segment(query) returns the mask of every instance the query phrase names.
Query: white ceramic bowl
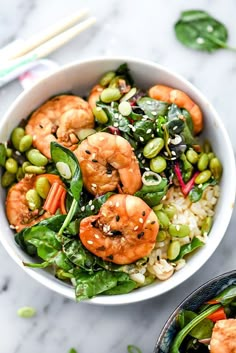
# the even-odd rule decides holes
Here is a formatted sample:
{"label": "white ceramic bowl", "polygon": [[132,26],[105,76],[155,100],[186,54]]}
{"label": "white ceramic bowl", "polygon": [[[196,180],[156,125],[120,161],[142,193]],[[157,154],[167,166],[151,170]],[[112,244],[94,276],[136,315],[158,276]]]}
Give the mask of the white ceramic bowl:
{"label": "white ceramic bowl", "polygon": [[[113,305],[137,302],[160,295],[176,287],[194,274],[211,256],[221,241],[227,228],[233,209],[235,194],[235,165],[233,151],[227,134],[220,118],[208,100],[191,84],[180,76],[157,64],[151,62],[125,57],[118,57],[114,58],[99,58],[73,63],[61,68],[56,72],[40,81],[31,88],[23,92],[16,100],[0,122],[0,141],[6,141],[9,137],[12,130],[22,119],[27,117],[35,108],[54,95],[66,92],[72,92],[79,95],[84,96],[99,79],[104,72],[117,68],[122,63],[127,62],[138,87],[147,88],[157,83],[168,85],[184,91],[198,104],[203,112],[205,125],[204,133],[211,143],[215,152],[223,164],[223,176],[221,182],[221,194],[216,209],[215,220],[206,245],[194,253],[187,261],[187,265],[166,281],[155,283],[136,290],[128,294],[109,296],[102,295],[88,301],[90,303]],[[22,261],[28,262],[33,260],[21,250],[14,241],[13,233],[9,226],[5,213],[5,191],[0,189],[0,217],[1,221],[0,238],[3,245],[11,257],[31,276],[47,287],[69,298],[74,299],[74,288],[57,279],[48,271],[41,269],[31,269],[23,266]]]}

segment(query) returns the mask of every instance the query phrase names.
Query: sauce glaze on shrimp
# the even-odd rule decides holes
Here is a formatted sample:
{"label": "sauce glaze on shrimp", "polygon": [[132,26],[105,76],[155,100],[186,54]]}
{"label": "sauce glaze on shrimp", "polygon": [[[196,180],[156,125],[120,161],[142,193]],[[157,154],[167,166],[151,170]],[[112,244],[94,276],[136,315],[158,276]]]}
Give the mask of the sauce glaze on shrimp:
{"label": "sauce glaze on shrimp", "polygon": [[80,238],[83,244],[89,251],[105,260],[118,264],[129,264],[145,256],[149,255],[154,247],[159,228],[157,217],[152,209],[141,199],[135,196],[117,194],[110,197],[102,206],[98,215],[91,216],[83,219],[80,224]]}

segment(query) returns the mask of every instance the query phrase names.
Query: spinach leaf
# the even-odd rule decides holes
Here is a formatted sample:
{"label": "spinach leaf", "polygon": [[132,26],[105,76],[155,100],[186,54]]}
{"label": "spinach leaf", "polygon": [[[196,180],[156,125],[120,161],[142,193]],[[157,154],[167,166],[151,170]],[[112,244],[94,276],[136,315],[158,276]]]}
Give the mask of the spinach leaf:
{"label": "spinach leaf", "polygon": [[137,101],[138,106],[145,112],[145,114],[151,118],[161,116],[163,116],[167,114],[168,107],[168,103],[164,102],[148,97],[143,97]]}
{"label": "spinach leaf", "polygon": [[201,185],[203,186],[199,187],[199,185],[194,186],[191,190],[189,194],[190,199],[192,202],[196,202],[200,200],[202,196],[204,190],[210,185],[216,185],[216,183],[217,183],[215,179],[211,178],[209,181]]}
{"label": "spinach leaf", "polygon": [[[134,122],[133,127],[134,127],[133,132],[133,136],[136,141],[142,144],[143,144],[147,143],[150,139],[152,134],[155,132],[155,128],[156,128],[154,120],[149,119],[145,120],[144,119]],[[146,132],[149,131],[149,133]]]}
{"label": "spinach leaf", "polygon": [[[73,152],[66,148],[56,142],[52,141],[50,146],[51,150],[51,157],[55,164],[56,164],[56,168],[58,162],[62,162],[69,167],[71,173],[71,177],[67,180],[70,184],[70,189],[71,193],[75,200],[79,200],[82,189],[83,184],[81,170],[80,172],[80,167],[78,161]],[[61,176],[63,177],[63,175],[61,175],[60,168],[59,169],[57,168]]]}
{"label": "spinach leaf", "polygon": [[71,262],[77,266],[87,271],[92,271],[94,266],[96,262],[95,256],[94,256],[85,248],[83,246],[80,240],[78,239],[71,239],[64,237],[63,238],[63,251],[64,253]]}
{"label": "spinach leaf", "polygon": [[135,193],[135,196],[142,198],[150,207],[153,207],[159,204],[159,203],[165,194],[166,194],[168,186],[167,185],[168,182],[167,179],[163,178],[161,182],[157,185],[143,185],[141,189]]}
{"label": "spinach leaf", "polygon": [[203,246],[205,244],[201,241],[196,237],[195,236],[191,242],[191,243],[181,246],[180,252],[178,256],[174,261],[176,261],[183,258],[183,257],[192,252],[198,248]]}
{"label": "spinach leaf", "polygon": [[[193,337],[198,339],[202,339],[211,337],[212,331],[214,325],[212,321],[206,318],[205,318],[189,332],[189,335]],[[181,330],[195,318],[199,315],[195,313],[195,312],[187,310],[183,310],[178,316],[177,321],[180,326]]]}
{"label": "spinach leaf", "polygon": [[201,10],[189,10],[181,13],[180,19],[176,22],[175,27],[175,33],[177,38],[181,43],[190,48],[197,50],[212,52],[218,49],[223,48],[235,50],[235,48],[232,48],[227,45],[228,33],[226,28],[223,23],[220,22],[214,18],[206,12]]}
{"label": "spinach leaf", "polygon": [[4,167],[5,166],[6,158],[7,157],[6,154],[6,148],[4,144],[2,143],[0,143],[0,166]]}
{"label": "spinach leaf", "polygon": [[130,132],[129,121],[128,119],[120,114],[118,110],[118,104],[116,103],[114,103],[112,107],[110,104],[106,104],[100,101],[99,100],[96,104],[97,106],[102,108],[106,113],[108,117],[108,122],[104,125],[107,126],[113,126],[119,129],[121,132],[128,133]]}
{"label": "spinach leaf", "polygon": [[[129,278],[128,274],[117,272],[113,272],[104,270],[98,271],[92,274],[83,271],[79,271],[75,270],[74,273],[75,292],[77,301],[80,301],[86,299],[91,298],[97,295],[112,289],[113,288],[118,286],[119,289],[117,294],[121,294],[122,289],[121,284],[126,282],[133,281]],[[127,290],[132,290],[131,286],[123,286],[123,290],[127,293]]]}
{"label": "spinach leaf", "polygon": [[115,72],[117,76],[124,76],[124,77],[128,83],[132,86],[134,83],[134,81],[131,75],[130,74],[130,70],[127,64],[128,63],[124,63],[119,66]]}

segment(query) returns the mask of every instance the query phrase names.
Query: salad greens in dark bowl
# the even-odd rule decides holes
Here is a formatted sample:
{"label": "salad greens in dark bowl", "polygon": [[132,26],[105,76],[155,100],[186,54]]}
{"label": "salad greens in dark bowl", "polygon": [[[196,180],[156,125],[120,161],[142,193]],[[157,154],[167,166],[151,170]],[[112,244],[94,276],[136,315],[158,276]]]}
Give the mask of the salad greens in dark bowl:
{"label": "salad greens in dark bowl", "polygon": [[[236,348],[236,336],[235,332],[236,326],[236,271],[234,270],[220,275],[208,281],[195,290],[180,303],[171,315],[165,324],[162,330],[155,346],[154,353],[202,353],[217,352],[216,338],[219,345],[223,345],[219,348],[223,352],[229,340],[232,347]],[[226,329],[228,329],[233,332],[230,336]],[[218,335],[220,335],[220,339],[218,342]]]}

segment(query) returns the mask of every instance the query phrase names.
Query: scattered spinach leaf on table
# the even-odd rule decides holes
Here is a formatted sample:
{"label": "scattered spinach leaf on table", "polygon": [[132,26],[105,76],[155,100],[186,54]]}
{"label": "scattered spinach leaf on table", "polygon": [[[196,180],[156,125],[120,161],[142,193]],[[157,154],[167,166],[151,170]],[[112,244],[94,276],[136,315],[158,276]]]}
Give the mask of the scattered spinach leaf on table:
{"label": "scattered spinach leaf on table", "polygon": [[204,11],[200,10],[188,10],[181,13],[180,18],[175,24],[175,33],[177,38],[181,43],[187,47],[197,50],[212,52],[222,48],[232,50],[236,50],[236,48],[231,47],[227,44],[228,36],[228,32],[224,24],[220,22],[214,18],[208,13]]}

